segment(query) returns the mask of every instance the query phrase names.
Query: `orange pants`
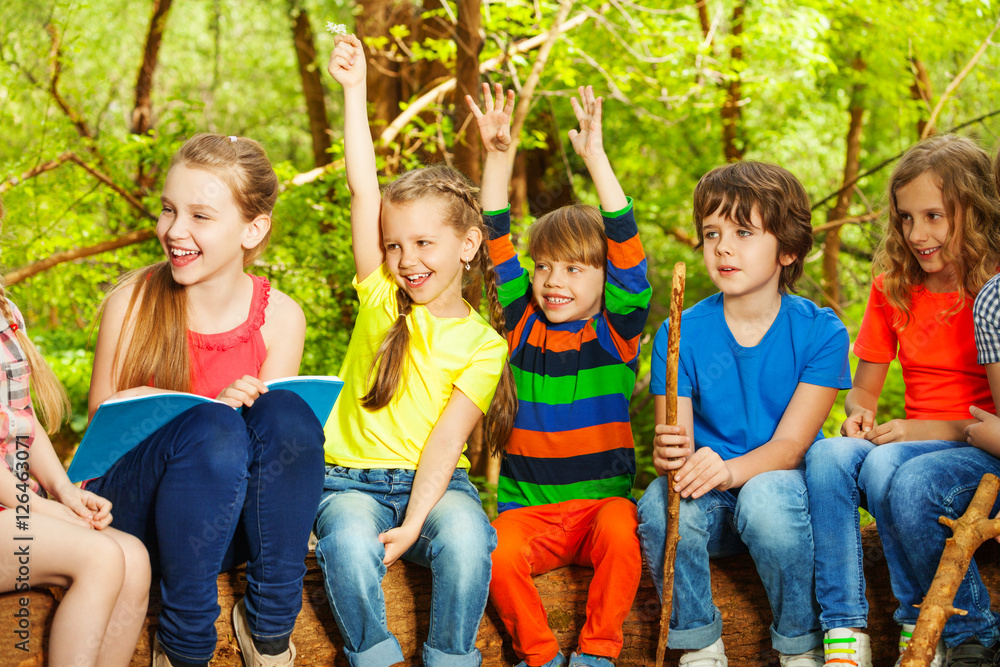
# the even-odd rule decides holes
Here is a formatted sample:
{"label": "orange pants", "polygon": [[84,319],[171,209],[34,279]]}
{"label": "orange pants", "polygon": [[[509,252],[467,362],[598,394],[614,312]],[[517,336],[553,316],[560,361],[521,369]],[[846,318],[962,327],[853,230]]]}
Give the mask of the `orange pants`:
{"label": "orange pants", "polygon": [[531,577],[568,564],[584,565],[595,569],[589,590],[586,622],[580,634],[578,645],[581,652],[617,658],[623,645],[622,625],[631,608],[640,580],[642,565],[637,530],[636,505],[628,499],[615,497],[596,500],[573,500],[560,503],[514,509],[502,513],[492,524],[497,531],[498,545],[492,556],[493,565],[490,597],[513,640],[514,651],[531,666],[543,665],[554,657],[559,650],[557,640],[548,626],[546,613]]}

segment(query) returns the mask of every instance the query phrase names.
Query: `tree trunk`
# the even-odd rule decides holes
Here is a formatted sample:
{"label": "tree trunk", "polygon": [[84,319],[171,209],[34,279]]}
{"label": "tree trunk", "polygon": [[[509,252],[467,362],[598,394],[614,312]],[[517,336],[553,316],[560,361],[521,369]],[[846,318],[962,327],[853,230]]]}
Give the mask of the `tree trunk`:
{"label": "tree trunk", "polygon": [[[367,50],[367,96],[372,108],[370,127],[373,139],[377,139],[386,125],[398,114],[400,103],[404,98],[402,94],[400,63],[376,52],[372,52]],[[357,27],[357,33],[362,42],[367,37],[385,37],[391,40],[388,28],[399,23],[409,24],[414,10],[409,0],[360,0]]]}
{"label": "tree trunk", "polygon": [[476,122],[465,101],[465,95],[471,95],[474,100],[480,100],[479,57],[484,44],[481,29],[481,8],[482,0],[458,0],[458,21],[455,39],[457,48],[456,73],[456,86],[453,98],[456,135],[453,150],[455,167],[468,176],[474,183],[479,184],[482,176],[481,155],[481,140]]}
{"label": "tree trunk", "polygon": [[510,195],[511,217],[517,220],[523,219],[528,210],[528,183],[526,159],[524,152],[518,152],[515,158],[510,181]]}
{"label": "tree trunk", "polygon": [[[737,143],[741,113],[740,101],[742,97],[740,76],[736,68],[731,66],[732,71],[726,91],[726,99],[721,110],[721,114],[723,130],[723,151],[727,162],[735,162],[743,159],[744,148]],[[742,47],[738,41],[743,32],[745,3],[741,1],[734,6],[732,24],[732,34],[737,40],[731,49],[730,56],[733,63],[743,61],[743,54]]]}
{"label": "tree trunk", "polygon": [[323,167],[331,162],[329,151],[331,144],[329,123],[326,110],[324,92],[321,77],[322,68],[317,62],[314,37],[308,12],[299,4],[298,0],[289,0],[293,37],[299,72],[306,104],[310,127],[315,167]]}
{"label": "tree trunk", "polygon": [[[849,112],[850,121],[847,135],[845,167],[842,184],[844,186],[855,181],[859,172],[859,167],[864,111],[862,103],[863,84],[854,84]],[[840,234],[843,227],[837,226],[827,231],[823,251],[823,276],[822,285],[825,299],[838,315],[843,315],[840,296],[839,271],[839,256],[841,248]],[[854,187],[842,187],[835,204],[828,212],[827,221],[841,220],[846,217],[854,191]],[[851,66],[858,72],[865,70],[865,62],[858,56]]]}
{"label": "tree trunk", "polygon": [[[911,95],[914,100],[921,100],[929,113],[933,96],[932,83],[928,72],[922,61],[916,57],[912,57],[911,62],[914,78],[914,82],[911,86]],[[927,118],[921,117],[917,122],[916,126],[918,138],[923,136],[924,131],[927,124]]]}
{"label": "tree trunk", "polygon": [[[172,0],[153,0],[153,11],[148,30],[141,64],[139,69],[135,91],[135,105],[132,115],[132,134],[145,135],[152,127],[152,102],[153,78],[158,62],[158,55],[166,25],[167,18],[171,8]],[[147,193],[152,186],[155,176],[155,168],[147,173],[141,163],[137,170],[136,185],[141,193]]]}

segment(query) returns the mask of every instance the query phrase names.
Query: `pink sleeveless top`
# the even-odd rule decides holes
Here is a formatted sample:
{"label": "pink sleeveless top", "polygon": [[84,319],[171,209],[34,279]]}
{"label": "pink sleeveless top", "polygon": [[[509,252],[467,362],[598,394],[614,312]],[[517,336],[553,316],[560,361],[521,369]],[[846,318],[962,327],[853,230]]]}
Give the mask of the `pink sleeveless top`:
{"label": "pink sleeveless top", "polygon": [[192,371],[192,393],[214,398],[225,388],[244,375],[258,376],[267,352],[260,330],[265,321],[265,310],[268,303],[270,285],[266,278],[251,275],[253,282],[253,294],[248,316],[245,322],[230,331],[213,334],[202,334],[188,330],[188,346]]}

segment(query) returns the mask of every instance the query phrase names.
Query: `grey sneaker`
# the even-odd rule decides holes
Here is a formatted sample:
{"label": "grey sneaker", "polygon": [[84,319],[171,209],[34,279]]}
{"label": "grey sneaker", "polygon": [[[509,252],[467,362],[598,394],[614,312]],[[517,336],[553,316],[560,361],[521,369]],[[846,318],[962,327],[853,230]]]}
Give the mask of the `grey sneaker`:
{"label": "grey sneaker", "polygon": [[724,646],[721,637],[711,645],[700,650],[688,651],[683,654],[679,661],[679,667],[728,667],[728,662],[725,652]]}
{"label": "grey sneaker", "polygon": [[780,667],[824,667],[824,656],[822,646],[818,646],[811,650],[798,654],[787,654],[779,653],[779,661]]}

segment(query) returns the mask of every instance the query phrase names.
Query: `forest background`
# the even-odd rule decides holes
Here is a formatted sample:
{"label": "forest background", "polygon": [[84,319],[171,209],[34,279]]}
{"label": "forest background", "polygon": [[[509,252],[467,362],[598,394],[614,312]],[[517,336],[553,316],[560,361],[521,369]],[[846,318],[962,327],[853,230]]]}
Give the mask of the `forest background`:
{"label": "forest background", "polygon": [[[812,199],[815,240],[798,293],[836,311],[855,336],[867,299],[886,181],[898,156],[925,135],[955,130],[993,151],[1000,131],[1000,45],[995,44],[1000,8],[986,0],[328,0],[6,0],[0,6],[0,193],[9,211],[0,238],[0,258],[10,295],[25,315],[30,332],[70,391],[74,413],[56,443],[68,457],[86,426],[86,406],[98,304],[120,274],[163,257],[153,232],[162,184],[170,157],[185,139],[199,130],[252,137],[264,144],[283,184],[270,249],[253,269],[303,305],[309,324],[302,374],[337,373],[357,311],[348,222],[349,200],[342,163],[342,95],[324,68],[334,41],[326,22],[345,24],[367,41],[372,129],[384,178],[423,163],[447,161],[479,181],[480,139],[462,100],[467,91],[478,97],[481,82],[498,82],[519,92],[514,134],[521,138],[510,193],[518,231],[539,215],[570,202],[597,203],[584,166],[567,145],[566,133],[576,123],[568,100],[579,85],[592,84],[604,98],[604,144],[626,192],[633,196],[654,292],[632,412],[639,466],[638,491],[656,475],[651,466],[652,409],[647,392],[652,335],[668,315],[671,271],[676,260],[688,263],[687,306],[716,291],[705,274],[691,216],[691,192],[701,174],[730,160],[753,159],[779,163],[800,177]],[[903,416],[903,386],[895,367],[880,400],[880,419]],[[474,472],[488,500],[496,468],[473,440]],[[824,430],[833,435],[843,418],[843,393]]]}

